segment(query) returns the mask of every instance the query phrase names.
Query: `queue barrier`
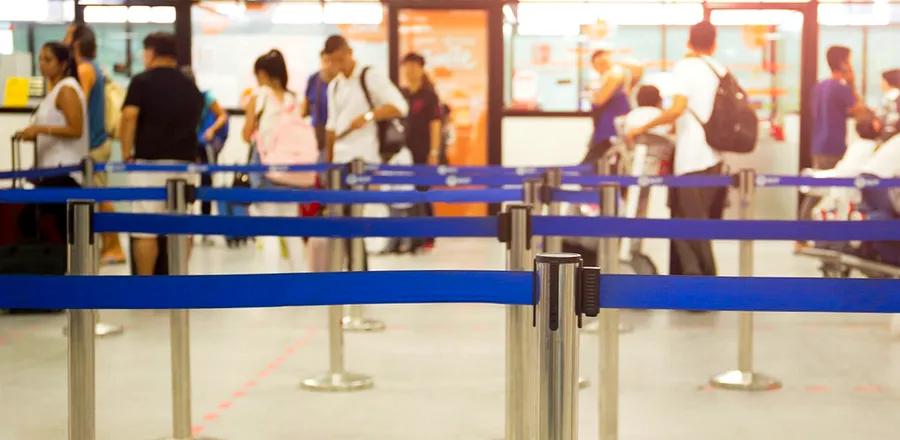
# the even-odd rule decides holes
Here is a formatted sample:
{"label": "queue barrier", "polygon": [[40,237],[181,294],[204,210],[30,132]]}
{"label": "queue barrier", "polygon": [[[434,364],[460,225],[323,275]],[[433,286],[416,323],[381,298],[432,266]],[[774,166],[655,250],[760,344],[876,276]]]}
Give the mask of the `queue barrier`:
{"label": "queue barrier", "polygon": [[[245,203],[298,203],[357,204],[374,203],[383,204],[406,203],[497,203],[521,201],[523,196],[522,189],[471,189],[447,190],[435,189],[424,191],[380,191],[334,190],[268,189],[198,187],[193,190],[196,199],[202,201],[221,201]],[[53,188],[15,189],[0,190],[0,202],[15,203],[64,203],[69,200],[83,199],[118,202],[131,201],[164,201],[166,197],[165,187],[109,187],[107,188]],[[551,192],[552,200],[573,203],[597,203],[598,195],[595,191],[569,190],[557,190]]]}
{"label": "queue barrier", "polygon": [[[366,237],[497,237],[500,231],[497,217],[331,218],[247,217],[234,217],[152,214],[99,213],[94,216],[95,232],[133,232],[155,234],[257,235],[264,236],[272,235],[347,238]],[[672,239],[735,240],[900,240],[900,222],[888,220],[852,221],[828,221],[732,220],[646,219],[599,217],[536,216],[531,219],[533,234],[542,236],[667,238]]]}

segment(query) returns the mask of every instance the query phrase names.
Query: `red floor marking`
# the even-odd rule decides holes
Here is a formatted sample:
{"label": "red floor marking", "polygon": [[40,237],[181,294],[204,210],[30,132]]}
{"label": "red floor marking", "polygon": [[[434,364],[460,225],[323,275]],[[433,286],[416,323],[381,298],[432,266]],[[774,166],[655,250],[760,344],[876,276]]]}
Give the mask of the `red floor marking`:
{"label": "red floor marking", "polygon": [[[285,352],[273,361],[266,364],[266,368],[257,374],[257,377],[260,381],[274,373],[289,357],[309,342],[317,330],[313,328],[307,328],[305,333],[296,341],[286,348]],[[202,417],[207,424],[219,419],[221,415],[234,406],[238,401],[225,399],[217,405],[218,411],[209,412]],[[239,399],[246,396],[252,388],[256,387],[259,383],[257,380],[251,379],[242,384],[241,387],[230,394],[234,399]],[[193,427],[192,432],[197,435],[206,430],[207,426],[202,424]]]}
{"label": "red floor marking", "polygon": [[864,385],[860,385],[854,388],[854,392],[869,394],[883,393],[883,388],[877,385],[865,384]]}
{"label": "red floor marking", "polygon": [[812,385],[806,387],[805,390],[810,393],[823,393],[831,391],[830,387],[823,385]]}
{"label": "red floor marking", "polygon": [[200,434],[204,431],[204,427],[201,425],[196,425],[192,427],[192,433],[194,436],[198,436]]}

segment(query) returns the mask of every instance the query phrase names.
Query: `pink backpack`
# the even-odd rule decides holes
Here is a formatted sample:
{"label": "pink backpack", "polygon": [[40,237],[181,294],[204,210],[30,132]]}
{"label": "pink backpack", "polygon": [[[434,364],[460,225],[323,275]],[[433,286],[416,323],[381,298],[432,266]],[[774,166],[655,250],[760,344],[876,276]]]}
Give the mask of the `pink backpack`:
{"label": "pink backpack", "polygon": [[[261,163],[265,165],[298,165],[313,164],[317,162],[319,157],[318,148],[315,136],[315,129],[302,117],[295,99],[291,102],[285,102],[281,106],[276,125],[264,141],[260,138],[257,147]],[[315,184],[316,172],[302,172],[268,171],[265,176],[272,182],[283,185],[297,187],[311,187]]]}

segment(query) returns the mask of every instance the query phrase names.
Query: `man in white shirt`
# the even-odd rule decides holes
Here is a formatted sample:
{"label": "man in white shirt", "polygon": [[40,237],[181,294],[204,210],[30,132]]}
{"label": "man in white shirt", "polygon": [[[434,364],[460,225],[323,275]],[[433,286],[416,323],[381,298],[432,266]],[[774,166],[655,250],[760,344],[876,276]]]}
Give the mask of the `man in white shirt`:
{"label": "man in white shirt", "polygon": [[[378,126],[376,122],[405,117],[408,111],[408,105],[402,94],[386,75],[365,66],[361,66],[354,58],[353,51],[342,36],[334,35],[327,39],[322,53],[340,73],[329,85],[328,94],[328,113],[326,149],[326,161],[334,163],[344,163],[360,158],[369,163],[380,163]],[[362,87],[364,81],[372,101],[371,106]]]}
{"label": "man in white shirt", "polygon": [[[701,22],[691,26],[688,45],[689,54],[675,65],[673,72],[673,103],[662,114],[643,126],[629,131],[626,136],[633,138],[650,130],[655,127],[674,123],[676,130],[676,144],[674,164],[674,175],[722,174],[722,160],[718,152],[707,143],[704,128],[700,121],[708,121],[712,113],[715,95],[719,84],[719,76],[726,74],[726,68],[712,58],[716,48],[716,28],[708,22]],[[721,217],[728,188],[669,188],[672,218],[712,219]],[[670,274],[687,275],[716,275],[716,266],[710,241],[698,240],[671,240]]]}

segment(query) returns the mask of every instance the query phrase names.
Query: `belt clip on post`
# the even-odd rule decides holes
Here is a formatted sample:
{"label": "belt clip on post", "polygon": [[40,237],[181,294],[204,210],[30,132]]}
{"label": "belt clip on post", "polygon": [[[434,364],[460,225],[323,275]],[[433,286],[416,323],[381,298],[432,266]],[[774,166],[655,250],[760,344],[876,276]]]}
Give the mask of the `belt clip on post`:
{"label": "belt clip on post", "polygon": [[537,436],[531,437],[540,440],[576,440],[578,436],[578,394],[579,330],[582,314],[595,317],[599,309],[599,268],[583,268],[581,255],[568,253],[542,253],[535,258],[533,310],[532,323],[537,329],[538,365],[538,424]]}
{"label": "belt clip on post", "polygon": [[[330,392],[366,390],[374,385],[371,377],[361,374],[345,371],[343,328],[343,306],[337,305],[328,306],[329,354],[329,367],[328,371],[302,381],[300,387],[307,390]],[[332,238],[328,240],[328,270],[332,272],[340,272],[345,268],[344,261],[345,244],[342,239]],[[341,169],[335,168],[329,170],[327,177],[329,190],[339,190],[341,186]],[[326,209],[326,216],[334,218],[343,216],[343,206],[339,204],[329,204]]]}
{"label": "belt clip on post", "polygon": [[[761,391],[778,389],[782,386],[779,380],[753,371],[753,312],[738,312],[738,369],[725,372],[717,375],[710,379],[709,383],[714,387],[725,389],[745,391]],[[737,176],[737,180],[739,195],[739,216],[741,220],[750,220],[754,218],[754,203],[756,188],[756,172],[751,169],[741,169]],[[739,276],[744,277],[753,276],[753,240],[741,240],[739,244]]]}
{"label": "belt clip on post", "polygon": [[[172,436],[166,439],[179,440],[195,440],[199,438],[193,436],[191,397],[190,332],[189,309],[172,309],[170,313],[170,320],[172,395],[173,402],[172,409]],[[167,267],[169,276],[188,275],[189,240],[191,236],[179,234],[171,234],[166,237],[167,247]],[[168,213],[176,215],[187,215],[189,206],[194,202],[195,190],[183,179],[171,179],[166,182],[166,205]]]}
{"label": "belt clip on post", "polygon": [[[534,438],[536,414],[534,412],[536,401],[536,389],[532,384],[536,379],[529,367],[537,362],[535,346],[536,339],[532,325],[531,310],[528,306],[518,305],[507,305],[506,310],[506,379],[505,420],[505,440],[528,440]],[[531,205],[527,203],[513,203],[505,205],[504,210],[498,217],[498,239],[506,245],[506,269],[512,271],[533,271],[533,256],[531,218]],[[526,188],[525,199],[530,199]]]}
{"label": "belt clip on post", "polygon": [[[346,307],[342,322],[344,330],[354,332],[363,332],[382,331],[386,328],[382,321],[365,317],[365,310],[363,305],[350,305]],[[366,254],[363,237],[350,238],[350,254],[349,263],[351,271],[366,271]],[[365,163],[362,159],[356,158],[349,165],[350,175],[359,176],[366,171]],[[351,204],[350,209],[350,216],[354,218],[363,217],[363,204]],[[355,184],[351,188],[356,191],[367,191],[366,184]]]}
{"label": "belt clip on post", "polygon": [[[68,340],[68,440],[93,440],[95,436],[95,328],[96,316],[94,310],[79,310],[69,309],[68,314],[68,326],[70,330]],[[94,234],[92,225],[94,209],[94,201],[68,201],[67,210],[68,232],[68,275],[96,275],[94,257]]]}
{"label": "belt clip on post", "polygon": [[[124,327],[121,325],[100,322],[100,317],[98,312],[97,317],[97,322],[95,326],[95,335],[99,337],[111,336],[120,334],[124,332]],[[95,165],[93,161],[89,156],[82,160],[82,186],[88,188],[93,187],[94,183]],[[100,251],[100,246],[95,246],[94,251],[95,255],[94,259],[95,267],[95,273],[99,273]],[[64,333],[68,332],[67,328],[64,328]],[[95,237],[95,241],[99,242],[98,237]]]}

